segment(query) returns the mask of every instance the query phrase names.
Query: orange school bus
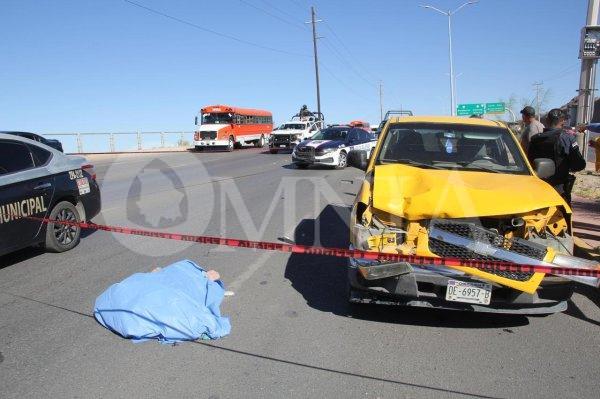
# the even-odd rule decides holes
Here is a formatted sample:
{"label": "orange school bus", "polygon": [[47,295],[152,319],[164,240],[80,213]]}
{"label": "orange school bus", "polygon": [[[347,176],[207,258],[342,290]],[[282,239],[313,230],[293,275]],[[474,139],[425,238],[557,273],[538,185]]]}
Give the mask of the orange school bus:
{"label": "orange school bus", "polygon": [[245,144],[252,144],[257,147],[263,147],[267,142],[273,128],[272,114],[267,111],[234,107],[225,105],[213,105],[202,108],[195,121],[196,129],[194,136],[194,145],[196,150],[201,150],[207,147],[225,147],[228,152]]}

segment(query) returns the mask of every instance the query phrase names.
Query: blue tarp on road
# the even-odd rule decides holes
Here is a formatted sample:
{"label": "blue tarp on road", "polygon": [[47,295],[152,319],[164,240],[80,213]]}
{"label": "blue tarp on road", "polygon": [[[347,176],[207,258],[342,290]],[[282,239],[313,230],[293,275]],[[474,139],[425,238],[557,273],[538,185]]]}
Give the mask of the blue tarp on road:
{"label": "blue tarp on road", "polygon": [[153,339],[157,339],[163,343],[170,343],[189,340],[204,339],[217,339],[229,334],[231,329],[229,319],[221,316],[219,307],[224,295],[224,288],[221,281],[210,281],[201,267],[189,260],[182,260],[153,273],[137,273],[111,286],[96,299],[94,310],[95,319],[105,327],[126,338],[130,338],[137,342]]}

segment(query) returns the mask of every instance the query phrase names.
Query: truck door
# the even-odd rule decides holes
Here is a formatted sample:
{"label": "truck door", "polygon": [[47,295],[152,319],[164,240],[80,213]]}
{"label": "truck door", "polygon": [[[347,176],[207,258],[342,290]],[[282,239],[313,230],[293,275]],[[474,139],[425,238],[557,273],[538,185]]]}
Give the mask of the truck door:
{"label": "truck door", "polygon": [[35,156],[29,146],[19,141],[5,140],[0,140],[0,253],[6,253],[32,244],[42,240],[39,236],[41,230],[42,222],[30,220],[26,216],[46,217],[49,211],[53,193],[53,177],[44,174],[41,166],[49,160],[51,153],[35,146]]}

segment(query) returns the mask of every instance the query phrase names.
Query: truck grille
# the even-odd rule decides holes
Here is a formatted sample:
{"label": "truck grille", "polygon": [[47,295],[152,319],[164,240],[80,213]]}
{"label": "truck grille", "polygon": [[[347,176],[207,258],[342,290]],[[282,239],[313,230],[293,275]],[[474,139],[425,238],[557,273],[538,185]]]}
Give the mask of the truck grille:
{"label": "truck grille", "polygon": [[215,131],[200,131],[200,138],[201,140],[212,139],[212,140],[216,139],[217,135],[217,132]]}
{"label": "truck grille", "polygon": [[[431,252],[441,257],[488,261],[495,261],[502,262],[503,260],[489,256],[478,254],[465,248],[432,238],[429,238],[429,248]],[[528,281],[533,275],[534,273],[505,271],[487,271],[485,272],[517,281]]]}
{"label": "truck grille", "polygon": [[489,244],[497,248],[501,248],[528,257],[542,261],[547,253],[546,247],[528,241],[520,238],[508,239],[501,235],[470,223],[463,223],[447,221],[436,221],[431,225],[438,229],[462,237],[470,239],[474,241]]}
{"label": "truck grille", "polygon": [[[533,260],[543,261],[547,253],[547,247],[519,238],[508,239],[497,233],[471,223],[444,220],[431,222],[429,244],[431,252],[441,257],[448,257],[488,261],[509,261],[513,254]],[[488,271],[492,274],[518,281],[528,281],[534,273],[500,271]],[[494,252],[498,256],[485,255],[486,251]],[[469,248],[480,248],[478,253],[474,250]]]}
{"label": "truck grille", "polygon": [[291,141],[291,136],[289,135],[273,135],[273,143],[276,145],[285,144],[289,144]]}

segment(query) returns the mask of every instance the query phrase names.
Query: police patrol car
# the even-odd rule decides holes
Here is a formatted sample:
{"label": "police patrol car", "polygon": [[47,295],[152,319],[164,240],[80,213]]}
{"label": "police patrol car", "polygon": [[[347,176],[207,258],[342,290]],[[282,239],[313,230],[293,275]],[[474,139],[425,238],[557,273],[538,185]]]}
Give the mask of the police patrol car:
{"label": "police patrol car", "polygon": [[376,141],[372,134],[361,128],[355,128],[348,126],[332,126],[322,130],[317,133],[309,140],[302,142],[297,145],[292,153],[292,162],[299,168],[305,168],[313,164],[334,166],[339,169],[345,168],[348,163],[348,157],[351,151],[365,151],[368,157],[376,144]]}
{"label": "police patrol car", "polygon": [[100,193],[93,166],[87,163],[84,157],[68,155],[41,143],[22,137],[0,133],[0,256],[25,247],[41,244],[47,249],[54,252],[62,252],[74,248],[80,241],[80,227],[55,224],[47,224],[27,217],[47,218],[55,220],[78,221],[88,221],[100,212],[101,206]]}

